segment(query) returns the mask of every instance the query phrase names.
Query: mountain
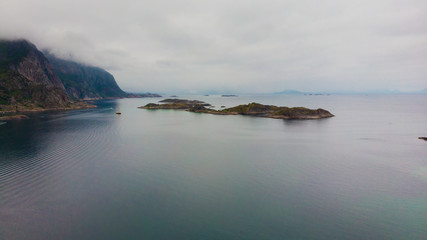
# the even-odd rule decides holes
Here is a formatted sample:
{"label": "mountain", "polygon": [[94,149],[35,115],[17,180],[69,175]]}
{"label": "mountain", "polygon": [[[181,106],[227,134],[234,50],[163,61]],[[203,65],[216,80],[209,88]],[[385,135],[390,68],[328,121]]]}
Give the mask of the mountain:
{"label": "mountain", "polygon": [[112,75],[101,68],[83,65],[82,64],[71,61],[60,59],[45,51],[45,54],[51,64],[53,69],[61,80],[69,96],[75,99],[93,99],[116,98],[128,97],[128,94],[120,89]]}
{"label": "mountain", "polygon": [[43,109],[62,108],[66,108],[70,106],[71,100],[67,94],[65,88],[60,79],[55,73],[47,58],[31,43],[25,40],[0,40],[0,111],[33,110],[39,108]]}

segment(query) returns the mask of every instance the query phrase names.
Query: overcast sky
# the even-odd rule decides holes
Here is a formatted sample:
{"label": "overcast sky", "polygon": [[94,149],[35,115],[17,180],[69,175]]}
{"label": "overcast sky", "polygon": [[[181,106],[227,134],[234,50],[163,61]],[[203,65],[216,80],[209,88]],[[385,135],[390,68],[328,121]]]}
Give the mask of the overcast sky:
{"label": "overcast sky", "polygon": [[39,49],[49,48],[57,55],[104,68],[113,74],[122,89],[129,91],[176,92],[187,91],[192,92],[214,91],[225,92],[274,92],[286,89],[295,89],[303,91],[360,91],[378,89],[409,91],[427,88],[427,0],[421,0],[273,0],[244,0],[150,0],[0,0],[0,37],[26,38],[36,44]]}

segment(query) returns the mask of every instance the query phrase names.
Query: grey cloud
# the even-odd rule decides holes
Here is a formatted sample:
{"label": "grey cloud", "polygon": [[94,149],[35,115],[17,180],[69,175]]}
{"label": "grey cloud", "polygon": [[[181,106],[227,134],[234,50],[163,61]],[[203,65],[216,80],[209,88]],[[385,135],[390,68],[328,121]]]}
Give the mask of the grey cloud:
{"label": "grey cloud", "polygon": [[40,48],[47,48],[60,56],[105,68],[114,74],[118,82],[124,89],[146,91],[206,91],[211,90],[259,92],[276,91],[282,89],[296,89],[308,91],[390,89],[411,90],[424,89],[427,85],[427,14],[427,2],[423,0],[369,0],[349,1],[327,0],[323,1],[307,0],[293,1],[287,0],[255,1],[245,0],[227,1],[223,0],[211,1],[190,0],[176,1],[167,0],[149,1],[68,0],[64,1],[50,0],[39,1],[23,0],[0,0],[0,36],[27,38],[32,41]]}

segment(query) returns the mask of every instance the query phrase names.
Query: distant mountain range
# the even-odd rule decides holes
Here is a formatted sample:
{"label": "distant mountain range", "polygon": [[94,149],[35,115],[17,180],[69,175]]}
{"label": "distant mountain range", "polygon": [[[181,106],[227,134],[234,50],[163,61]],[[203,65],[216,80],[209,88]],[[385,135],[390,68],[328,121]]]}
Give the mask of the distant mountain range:
{"label": "distant mountain range", "polygon": [[276,92],[273,94],[303,94],[305,93],[300,91],[294,90],[285,90],[280,92]]}
{"label": "distant mountain range", "polygon": [[341,94],[423,94],[427,93],[427,88],[423,89],[425,90],[418,91],[406,92],[402,92],[398,90],[387,90],[379,89],[375,90],[359,91],[342,91],[322,92],[304,92],[296,90],[285,90],[280,92],[276,92],[272,94],[296,95],[300,94],[301,95],[320,95]]}
{"label": "distant mountain range", "polygon": [[330,95],[329,93],[319,92],[303,92],[296,90],[285,90],[280,92],[276,92],[273,94],[293,95]]}
{"label": "distant mountain range", "polygon": [[73,108],[73,104],[80,100],[133,97],[155,97],[160,95],[154,94],[129,94],[121,90],[114,78],[111,74],[101,68],[89,66],[66,60],[60,59],[51,54],[39,51],[35,45],[26,40],[0,40],[0,111],[21,111],[48,109],[69,108]]}

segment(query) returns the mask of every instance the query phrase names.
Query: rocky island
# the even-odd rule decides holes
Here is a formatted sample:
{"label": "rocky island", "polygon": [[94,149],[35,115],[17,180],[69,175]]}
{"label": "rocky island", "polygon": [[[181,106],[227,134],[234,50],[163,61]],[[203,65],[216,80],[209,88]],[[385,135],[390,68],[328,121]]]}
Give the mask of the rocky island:
{"label": "rocky island", "polygon": [[139,108],[150,109],[173,109],[188,110],[194,106],[198,106],[202,107],[211,106],[210,104],[200,101],[196,100],[175,99],[174,99],[165,99],[160,101],[158,101],[163,103],[164,104],[160,104],[150,103],[144,106],[139,107]]}
{"label": "rocky island", "polygon": [[218,110],[207,108],[211,104],[196,100],[174,99],[163,99],[164,104],[160,104],[150,103],[144,106],[138,107],[144,109],[173,109],[186,110],[190,112],[214,114],[219,115],[244,115],[280,119],[317,119],[333,117],[334,115],[328,111],[320,108],[318,109],[310,109],[302,107],[280,107],[272,105],[265,105],[257,103],[252,103],[244,105],[240,105],[235,107]]}

